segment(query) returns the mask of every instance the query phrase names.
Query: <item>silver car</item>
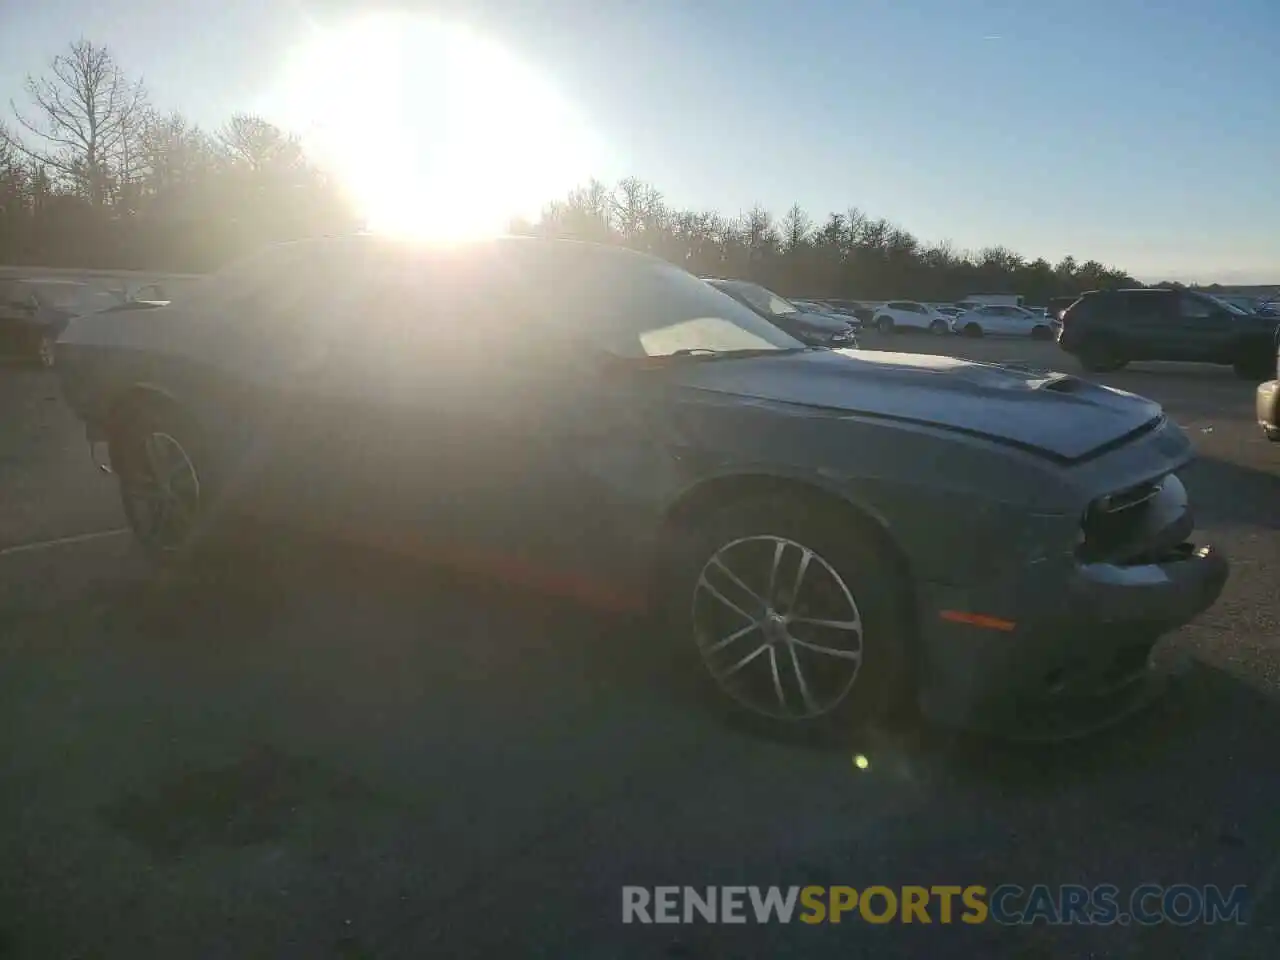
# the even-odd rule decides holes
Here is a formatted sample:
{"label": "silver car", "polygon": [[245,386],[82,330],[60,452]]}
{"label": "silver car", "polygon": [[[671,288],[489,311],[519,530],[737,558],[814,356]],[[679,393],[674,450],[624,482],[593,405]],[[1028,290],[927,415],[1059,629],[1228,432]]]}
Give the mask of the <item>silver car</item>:
{"label": "silver car", "polygon": [[[672,264],[621,248],[522,237],[442,249],[359,237],[285,244],[228,269],[171,306],[126,307],[73,320],[57,345],[63,392],[118,482],[124,512],[147,556],[170,566],[235,549],[270,521],[466,569],[618,610],[650,609],[654,628],[647,636],[700,681],[712,702],[788,733],[841,737],[898,709],[920,707],[932,718],[1020,735],[1073,733],[1127,713],[1149,693],[1148,655],[1160,637],[1215,603],[1228,574],[1224,558],[1193,540],[1192,512],[1177,472],[1191,457],[1190,441],[1153,401],[1060,374],[1017,370],[945,357],[807,347],[758,314]],[[249,564],[253,547],[229,564]]]}

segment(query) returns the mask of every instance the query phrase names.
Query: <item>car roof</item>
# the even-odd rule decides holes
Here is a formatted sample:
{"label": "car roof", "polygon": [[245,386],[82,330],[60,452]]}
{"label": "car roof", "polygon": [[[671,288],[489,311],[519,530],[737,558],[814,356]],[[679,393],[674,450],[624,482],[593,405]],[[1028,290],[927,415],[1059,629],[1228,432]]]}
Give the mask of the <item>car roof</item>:
{"label": "car roof", "polygon": [[524,248],[552,251],[568,256],[627,259],[643,262],[667,263],[657,257],[619,245],[564,238],[538,237],[505,235],[465,241],[436,241],[368,234],[352,234],[298,239],[270,244],[258,251],[261,255],[270,252],[296,252],[304,256],[349,252],[353,254],[418,250],[425,254]]}
{"label": "car roof", "polygon": [[30,286],[65,286],[86,287],[90,285],[85,282],[77,280],[58,278],[19,278],[14,283]]}

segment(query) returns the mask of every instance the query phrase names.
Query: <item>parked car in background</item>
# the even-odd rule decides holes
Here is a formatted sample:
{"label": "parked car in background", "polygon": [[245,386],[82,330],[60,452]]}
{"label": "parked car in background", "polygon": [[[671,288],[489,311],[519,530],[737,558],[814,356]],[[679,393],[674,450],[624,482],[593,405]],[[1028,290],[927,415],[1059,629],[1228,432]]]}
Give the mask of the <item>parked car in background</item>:
{"label": "parked car in background", "polygon": [[855,332],[861,329],[862,323],[852,312],[825,300],[813,300],[809,299],[799,300],[794,300],[789,301],[805,312],[826,316],[849,325]]}
{"label": "parked car in background", "polygon": [[805,311],[790,301],[756,283],[740,280],[707,278],[706,282],[762,316],[790,335],[809,345],[844,348],[858,347],[856,332],[847,319],[826,314]]}
{"label": "parked car in background", "polygon": [[1002,336],[1027,336],[1037,339],[1048,340],[1053,338],[1054,326],[1044,315],[1038,315],[1022,307],[1010,305],[981,305],[961,314],[954,322],[955,331],[963,336],[978,337],[993,335]]}
{"label": "parked car in background", "polygon": [[115,475],[125,516],[143,552],[159,564],[176,567],[227,532],[259,533],[266,519],[622,609],[654,608],[657,629],[644,642],[668,645],[673,664],[698,680],[713,701],[784,734],[847,738],[868,721],[913,703],[939,721],[1022,735],[1060,736],[1125,716],[1150,693],[1149,655],[1159,638],[1214,604],[1228,576],[1227,560],[1194,536],[1187,492],[1175,473],[1193,457],[1189,438],[1150,400],[1086,382],[936,356],[807,348],[761,316],[668,262],[619,247],[523,237],[436,247],[351,236],[286,244],[228,268],[168,307],[95,314],[70,325],[57,345],[63,394]]}
{"label": "parked car in background", "polygon": [[875,315],[876,305],[854,300],[841,299],[828,301],[840,308],[859,322],[860,327],[865,327],[870,325]]}
{"label": "parked car in background", "polygon": [[47,367],[53,366],[55,361],[54,344],[71,319],[77,316],[110,308],[122,302],[123,298],[91,284],[80,281],[54,278],[24,278],[20,279],[0,279],[0,340],[6,349],[36,361]]}
{"label": "parked car in background", "polygon": [[971,294],[957,304],[981,305],[994,305],[1023,306],[1025,298],[1021,295],[1011,294]]}
{"label": "parked car in background", "polygon": [[875,312],[871,323],[879,332],[887,334],[897,332],[904,329],[927,331],[936,335],[946,335],[954,332],[953,320],[927,305],[915,301],[898,300],[887,302]]}
{"label": "parked car in background", "polygon": [[1275,365],[1274,337],[1280,320],[1243,310],[1203,292],[1160,288],[1146,288],[1088,292],[1063,313],[1059,343],[1062,349],[1076,357],[1084,368],[1097,373],[1118,369],[1135,360],[1191,361],[1231,365],[1239,376],[1250,379],[1268,378]]}

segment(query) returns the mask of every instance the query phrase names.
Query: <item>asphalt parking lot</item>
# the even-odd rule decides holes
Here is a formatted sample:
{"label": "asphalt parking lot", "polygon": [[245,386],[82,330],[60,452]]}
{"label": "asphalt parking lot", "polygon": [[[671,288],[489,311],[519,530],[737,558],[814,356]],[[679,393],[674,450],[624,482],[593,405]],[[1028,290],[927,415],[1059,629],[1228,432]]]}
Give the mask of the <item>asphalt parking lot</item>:
{"label": "asphalt parking lot", "polygon": [[[760,741],[698,708],[646,630],[545,600],[322,546],[288,552],[267,576],[219,585],[151,578],[132,555],[110,480],[97,474],[50,375],[11,364],[0,373],[0,958],[548,956],[557,958],[934,957],[1280,957],[1280,445],[1267,444],[1252,422],[1252,386],[1217,368],[1147,364],[1100,379],[1161,401],[1197,444],[1200,459],[1185,473],[1206,539],[1230,556],[1234,572],[1219,605],[1163,644],[1159,661],[1174,677],[1168,695],[1148,713],[1091,740],[1055,746],[1007,746],[929,729],[907,739],[873,738],[862,755]],[[1003,884],[1248,884],[1253,902],[1249,925],[1018,927],[947,925],[623,926],[622,885]],[[868,336],[865,343],[1075,369],[1052,344]]]}

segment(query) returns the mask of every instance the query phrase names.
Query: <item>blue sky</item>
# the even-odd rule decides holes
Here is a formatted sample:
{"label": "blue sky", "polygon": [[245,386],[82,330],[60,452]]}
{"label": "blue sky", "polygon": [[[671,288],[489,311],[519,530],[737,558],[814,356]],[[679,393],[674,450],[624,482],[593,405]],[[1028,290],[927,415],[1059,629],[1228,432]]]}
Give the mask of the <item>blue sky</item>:
{"label": "blue sky", "polygon": [[[797,201],[816,217],[852,206],[898,222],[926,241],[948,239],[961,248],[1003,243],[1029,256],[1096,258],[1150,278],[1280,283],[1280,4],[1273,0],[1069,0],[812,0],[737,2],[722,0],[442,0],[398,8],[470,26],[498,43],[555,87],[602,145],[590,168],[609,181],[631,173],[652,182],[675,204],[737,213],[758,202],[779,213]],[[80,35],[111,47],[127,70],[145,77],[155,101],[212,127],[234,110],[260,109],[287,123],[273,94],[285,59],[318,28],[340,28],[368,5],[336,0],[230,0],[202,5],[118,0],[0,0],[0,88],[17,93],[24,73],[41,71],[49,57]],[[362,64],[333,64],[334,77]]]}

